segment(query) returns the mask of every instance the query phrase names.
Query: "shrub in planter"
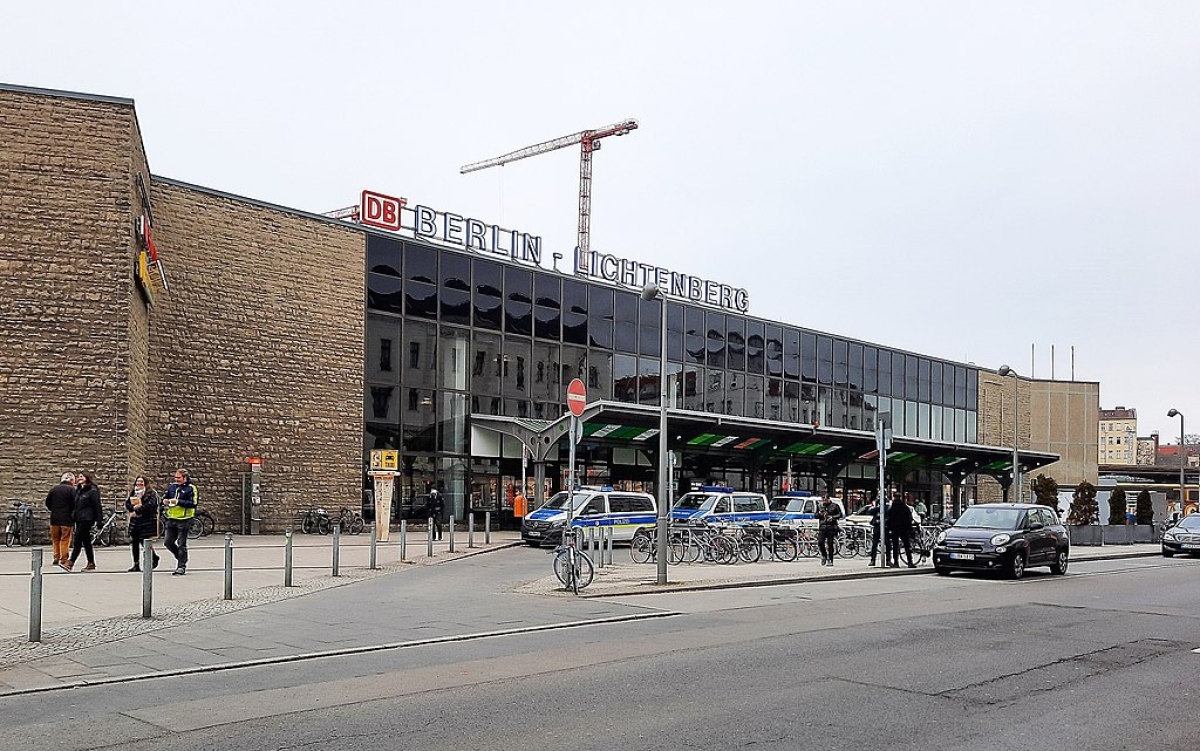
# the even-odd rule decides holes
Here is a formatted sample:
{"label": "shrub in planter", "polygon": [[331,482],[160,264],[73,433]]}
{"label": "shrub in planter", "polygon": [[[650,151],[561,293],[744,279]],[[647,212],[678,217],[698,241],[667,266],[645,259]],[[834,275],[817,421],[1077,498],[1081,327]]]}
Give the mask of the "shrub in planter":
{"label": "shrub in planter", "polygon": [[1125,491],[1118,486],[1111,494],[1108,502],[1109,508],[1109,512],[1107,524],[1112,525],[1122,525],[1126,524],[1126,514],[1127,504]]}
{"label": "shrub in planter", "polygon": [[1073,494],[1071,508],[1066,523],[1070,525],[1077,525],[1095,524],[1099,522],[1099,508],[1096,498],[1096,487],[1084,480],[1076,488]]}
{"label": "shrub in planter", "polygon": [[1136,501],[1136,524],[1141,525],[1152,525],[1154,518],[1154,509],[1150,494],[1148,490],[1143,489],[1138,495]]}

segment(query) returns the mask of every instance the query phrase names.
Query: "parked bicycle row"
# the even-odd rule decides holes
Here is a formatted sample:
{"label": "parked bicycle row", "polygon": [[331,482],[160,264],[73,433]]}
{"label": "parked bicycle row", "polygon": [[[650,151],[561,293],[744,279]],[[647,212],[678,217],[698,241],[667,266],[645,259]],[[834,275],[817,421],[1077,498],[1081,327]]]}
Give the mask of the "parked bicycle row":
{"label": "parked bicycle row", "polygon": [[364,531],[366,524],[364,519],[360,512],[343,506],[336,515],[332,515],[322,507],[311,506],[298,516],[296,523],[296,527],[306,534],[330,534],[334,526],[338,526],[341,531],[357,535]]}
{"label": "parked bicycle row", "polygon": [[[807,528],[777,524],[747,524],[690,522],[669,525],[667,547],[668,563],[672,565],[701,562],[722,564],[753,563],[764,560],[786,562],[819,557],[818,531]],[[845,525],[832,537],[832,553],[835,558],[849,559],[859,557],[883,560],[882,543],[874,540],[871,528],[864,525]],[[631,541],[630,550],[631,561],[640,564],[657,562],[657,526],[638,528]],[[942,523],[916,526],[910,544],[914,566],[928,559],[938,534],[946,527]]]}

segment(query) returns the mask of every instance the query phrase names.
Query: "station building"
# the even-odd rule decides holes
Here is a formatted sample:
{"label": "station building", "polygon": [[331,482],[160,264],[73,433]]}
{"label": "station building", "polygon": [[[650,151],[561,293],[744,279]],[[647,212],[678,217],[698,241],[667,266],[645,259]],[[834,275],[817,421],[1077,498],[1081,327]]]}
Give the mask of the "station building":
{"label": "station building", "polygon": [[[262,531],[280,531],[310,505],[358,507],[368,489],[365,469],[372,449],[398,451],[397,511],[409,513],[436,484],[459,519],[472,508],[507,512],[522,480],[531,498],[561,488],[567,475],[566,385],[579,377],[589,396],[576,463],[583,482],[655,491],[660,388],[667,378],[668,446],[679,458],[676,493],[710,481],[769,493],[830,487],[861,499],[878,487],[875,429],[882,420],[893,430],[887,481],[940,510],[1007,495],[1015,440],[1025,481],[1042,472],[1066,485],[1096,479],[1098,383],[1026,378],[753,316],[750,291],[614,255],[573,256],[568,273],[548,268],[539,236],[368,190],[351,210],[316,215],[152,174],[132,100],[0,84],[0,316],[4,346],[0,348],[0,497],[39,500],[62,470],[94,470],[108,501],[122,500],[137,473],[165,479],[180,465],[195,475],[205,504],[234,532],[260,518]],[[662,373],[663,302],[638,296],[647,281],[665,291],[666,369]],[[261,462],[260,506],[250,506],[246,483],[251,461]]]}

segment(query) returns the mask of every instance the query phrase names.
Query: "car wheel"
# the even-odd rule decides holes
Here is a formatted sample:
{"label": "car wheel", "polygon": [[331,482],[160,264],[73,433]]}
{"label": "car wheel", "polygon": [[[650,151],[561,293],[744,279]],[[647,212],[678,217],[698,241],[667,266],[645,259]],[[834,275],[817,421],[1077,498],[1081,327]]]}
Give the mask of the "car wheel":
{"label": "car wheel", "polygon": [[1018,580],[1022,578],[1025,570],[1025,557],[1020,551],[1015,551],[1012,556],[1009,563],[1008,574],[1011,579]]}
{"label": "car wheel", "polygon": [[1162,556],[1168,558],[1174,557],[1175,552],[1171,551],[1164,548],[1162,551]]}
{"label": "car wheel", "polygon": [[1055,561],[1050,567],[1051,572],[1056,575],[1064,575],[1067,571],[1069,560],[1069,555],[1068,550],[1065,549],[1058,551]]}

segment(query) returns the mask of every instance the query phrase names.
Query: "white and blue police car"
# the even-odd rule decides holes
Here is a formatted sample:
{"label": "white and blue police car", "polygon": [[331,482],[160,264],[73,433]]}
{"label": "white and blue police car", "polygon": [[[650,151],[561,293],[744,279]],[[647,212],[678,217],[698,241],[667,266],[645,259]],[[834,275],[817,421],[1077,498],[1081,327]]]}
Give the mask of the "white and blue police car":
{"label": "white and blue police car", "polygon": [[657,513],[655,499],[647,493],[618,490],[606,487],[580,487],[572,495],[563,490],[555,494],[540,508],[527,515],[522,522],[522,540],[531,545],[559,545],[567,520],[567,509],[570,504],[573,528],[611,528],[614,542],[628,542],[639,529],[655,526]]}
{"label": "white and blue police car", "polygon": [[700,521],[711,524],[728,523],[767,523],[771,517],[766,496],[759,493],[736,491],[731,487],[723,486],[701,486],[696,490],[686,493],[677,500],[671,511],[672,521]]}

